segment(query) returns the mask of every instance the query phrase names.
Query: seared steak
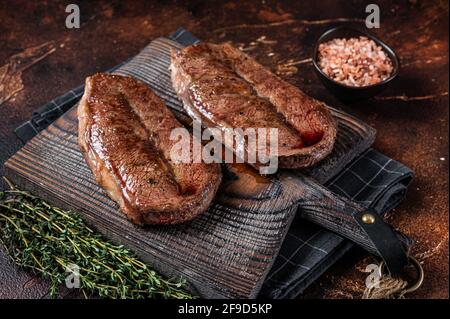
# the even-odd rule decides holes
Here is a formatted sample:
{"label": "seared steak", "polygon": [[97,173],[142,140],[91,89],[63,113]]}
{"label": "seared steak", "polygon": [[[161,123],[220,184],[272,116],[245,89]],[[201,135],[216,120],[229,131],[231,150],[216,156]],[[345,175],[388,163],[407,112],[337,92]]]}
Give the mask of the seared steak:
{"label": "seared steak", "polygon": [[175,163],[170,160],[171,147],[177,141],[170,141],[171,129],[182,127],[160,98],[153,93],[146,85],[132,78],[117,75],[97,74],[86,79],[85,91],[78,108],[79,128],[79,144],[83,154],[97,181],[106,191],[111,198],[118,203],[122,211],[136,224],[171,224],[186,221],[205,211],[214,197],[221,180],[220,165],[216,164],[193,163],[189,164]]}
{"label": "seared steak", "polygon": [[[230,128],[278,128],[278,158],[280,167],[296,168],[309,166],[321,160],[331,152],[336,135],[335,124],[326,105],[308,96],[299,89],[281,79],[248,56],[229,44],[218,45],[206,43],[188,46],[180,51],[173,51],[171,58],[171,76],[173,85],[177,93],[189,115],[209,127]],[[232,145],[224,145],[234,149]],[[246,152],[250,150],[247,144]]]}

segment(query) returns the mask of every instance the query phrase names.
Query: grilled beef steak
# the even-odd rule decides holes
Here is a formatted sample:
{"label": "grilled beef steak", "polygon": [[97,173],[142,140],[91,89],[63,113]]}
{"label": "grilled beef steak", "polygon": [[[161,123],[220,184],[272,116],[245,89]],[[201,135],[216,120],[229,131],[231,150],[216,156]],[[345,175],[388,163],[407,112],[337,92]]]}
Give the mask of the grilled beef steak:
{"label": "grilled beef steak", "polygon": [[[336,135],[335,124],[326,105],[308,96],[299,89],[279,78],[250,57],[228,44],[219,45],[205,43],[189,46],[179,51],[173,51],[171,58],[171,76],[173,85],[177,93],[189,115],[209,127],[230,128],[278,128],[278,159],[280,167],[297,168],[309,166],[321,160],[331,152]],[[234,145],[224,144],[234,150]],[[251,146],[246,145],[246,151],[249,152]]]}
{"label": "grilled beef steak", "polygon": [[177,142],[169,139],[172,129],[182,127],[160,98],[153,93],[146,85],[130,77],[105,74],[97,74],[86,79],[85,91],[78,108],[79,128],[79,144],[83,154],[97,181],[107,192],[110,197],[119,204],[122,211],[136,224],[172,224],[189,220],[207,209],[215,194],[221,180],[220,164],[191,163],[187,164],[177,164],[170,160],[171,147]]}

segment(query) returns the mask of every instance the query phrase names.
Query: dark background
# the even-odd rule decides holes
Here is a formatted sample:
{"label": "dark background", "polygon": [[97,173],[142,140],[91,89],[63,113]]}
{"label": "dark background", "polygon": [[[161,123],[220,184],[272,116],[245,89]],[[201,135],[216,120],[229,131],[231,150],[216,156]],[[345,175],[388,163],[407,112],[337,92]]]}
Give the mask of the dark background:
{"label": "dark background", "polygon": [[[404,202],[394,211],[389,214],[389,221],[416,241],[414,253],[423,265],[426,277],[423,287],[408,297],[415,298],[448,298],[448,158],[448,1],[378,1],[381,12],[381,28],[374,31],[379,37],[393,47],[401,61],[400,75],[393,85],[376,98],[352,104],[343,104],[332,96],[320,83],[314,74],[310,58],[315,40],[327,29],[338,24],[362,24],[366,16],[365,6],[372,1],[123,1],[0,1],[0,164],[13,154],[21,145],[12,132],[14,128],[29,118],[36,107],[82,83],[87,75],[107,69],[136,54],[152,39],[171,33],[181,26],[187,28],[202,40],[216,42],[229,41],[244,50],[285,79],[314,97],[357,116],[376,128],[378,132],[375,147],[389,156],[404,163],[414,170],[416,177]],[[365,266],[374,260],[360,249],[354,249],[309,288],[300,298],[359,298],[364,290]],[[48,296],[48,286],[46,282],[11,265],[6,256],[0,251],[0,298],[40,298]],[[81,29],[67,29],[65,25],[65,6],[70,3],[78,3],[81,13]],[[78,295],[64,291],[63,295],[74,298]],[[32,48],[42,44],[46,44],[40,51]]]}

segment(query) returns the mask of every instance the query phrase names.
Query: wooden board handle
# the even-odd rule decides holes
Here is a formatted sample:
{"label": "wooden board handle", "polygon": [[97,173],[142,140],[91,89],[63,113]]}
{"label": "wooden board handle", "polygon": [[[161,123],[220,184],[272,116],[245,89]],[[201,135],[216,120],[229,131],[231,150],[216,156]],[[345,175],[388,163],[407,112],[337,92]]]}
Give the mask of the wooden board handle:
{"label": "wooden board handle", "polygon": [[295,190],[300,199],[298,200],[300,217],[310,221],[334,232],[354,242],[368,251],[384,259],[390,271],[395,273],[401,270],[408,262],[408,253],[412,242],[410,238],[395,230],[388,224],[376,213],[367,209],[355,202],[335,194],[311,178],[299,175],[295,180],[296,185]]}

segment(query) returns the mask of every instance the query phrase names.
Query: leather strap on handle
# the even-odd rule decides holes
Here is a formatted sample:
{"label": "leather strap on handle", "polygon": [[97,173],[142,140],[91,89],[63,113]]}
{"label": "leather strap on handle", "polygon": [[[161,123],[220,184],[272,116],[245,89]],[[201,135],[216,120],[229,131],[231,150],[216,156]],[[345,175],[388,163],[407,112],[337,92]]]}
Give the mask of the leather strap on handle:
{"label": "leather strap on handle", "polygon": [[393,275],[400,273],[403,268],[409,263],[408,253],[409,249],[409,238],[402,234],[396,231],[371,209],[364,211],[358,211],[353,214],[355,220],[366,233],[373,243],[377,250],[377,254],[383,259],[390,274]]}

